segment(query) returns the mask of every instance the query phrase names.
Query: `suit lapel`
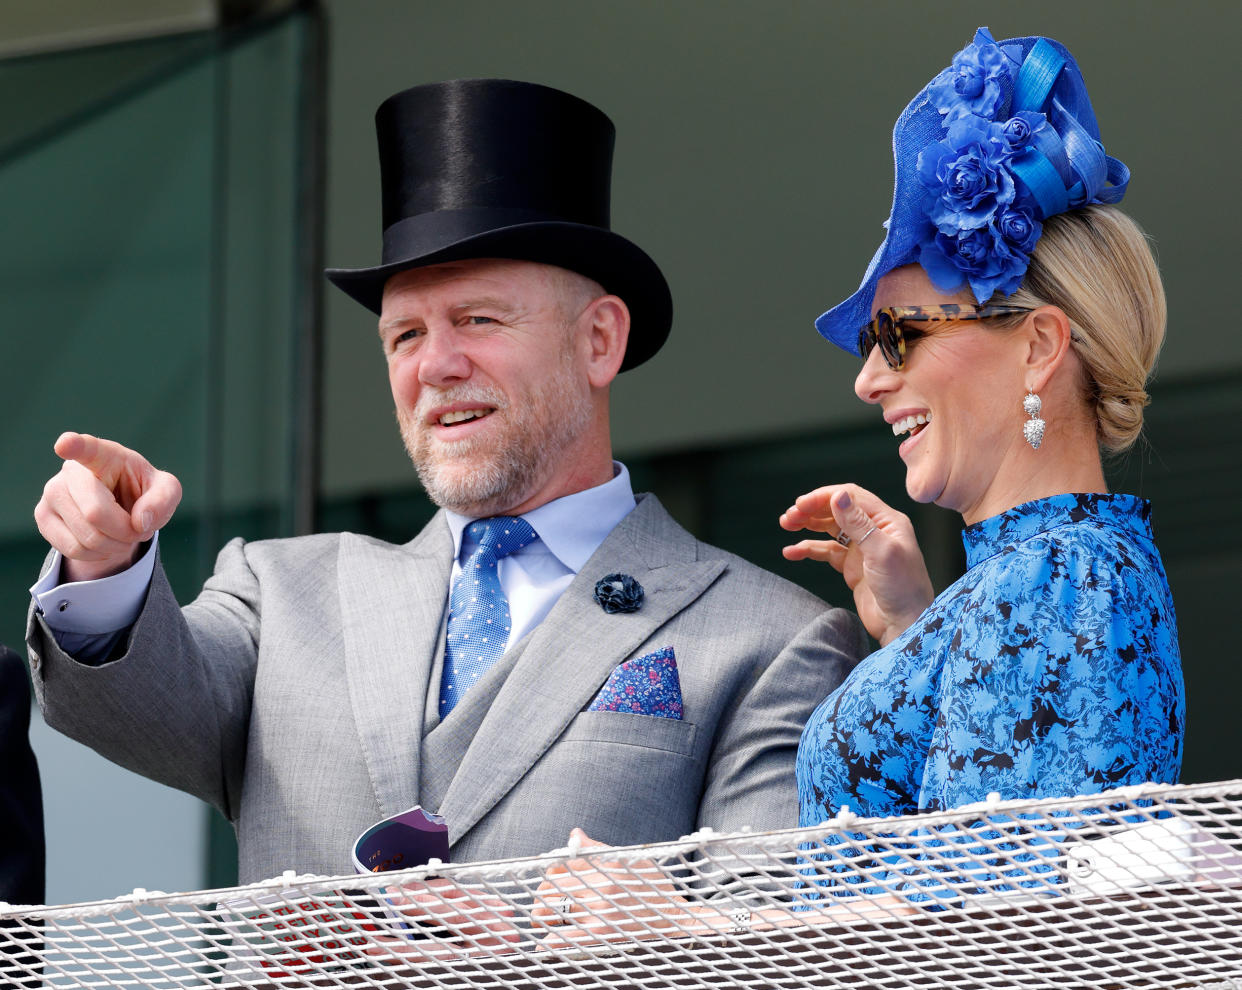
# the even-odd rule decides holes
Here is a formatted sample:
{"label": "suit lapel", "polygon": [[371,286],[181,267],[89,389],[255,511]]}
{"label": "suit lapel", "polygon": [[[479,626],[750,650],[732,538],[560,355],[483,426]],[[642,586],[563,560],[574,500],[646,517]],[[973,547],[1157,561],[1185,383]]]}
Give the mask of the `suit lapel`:
{"label": "suit lapel", "polygon": [[[451,842],[465,834],[518,782],[597,693],[613,669],[665,623],[697,599],[725,568],[724,560],[697,561],[695,540],[671,519],[653,496],[645,496],[591,557],[551,611],[527,639],[525,648],[496,694],[445,795],[439,811],[447,819]],[[645,595],[640,611],[607,615],[593,599],[594,585],[608,573],[629,573],[644,587]]]}
{"label": "suit lapel", "polygon": [[530,641],[529,634],[507,651],[459,701],[445,720],[437,723],[423,738],[420,780],[419,802],[426,810],[439,811],[449,788],[483,720],[489,711],[505,681]]}
{"label": "suit lapel", "polygon": [[407,546],[395,546],[348,534],[343,535],[338,563],[346,672],[354,718],[378,803],[385,817],[398,813],[416,803],[419,790],[419,760],[424,714],[446,602],[452,559],[452,539],[442,512]]}

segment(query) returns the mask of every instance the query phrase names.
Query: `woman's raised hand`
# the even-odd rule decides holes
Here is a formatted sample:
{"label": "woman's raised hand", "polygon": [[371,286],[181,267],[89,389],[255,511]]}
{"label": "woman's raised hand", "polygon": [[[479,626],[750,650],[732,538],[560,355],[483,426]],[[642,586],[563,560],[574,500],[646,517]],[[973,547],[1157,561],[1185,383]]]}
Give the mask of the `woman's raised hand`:
{"label": "woman's raised hand", "polygon": [[905,630],[934,599],[933,588],[909,518],[856,484],[824,486],[799,497],[780,517],[780,526],[789,531],[809,530],[827,534],[831,539],[806,539],[784,548],[783,555],[790,560],[812,559],[826,562],[842,574],[855,599],[855,607],[867,630],[883,646]]}

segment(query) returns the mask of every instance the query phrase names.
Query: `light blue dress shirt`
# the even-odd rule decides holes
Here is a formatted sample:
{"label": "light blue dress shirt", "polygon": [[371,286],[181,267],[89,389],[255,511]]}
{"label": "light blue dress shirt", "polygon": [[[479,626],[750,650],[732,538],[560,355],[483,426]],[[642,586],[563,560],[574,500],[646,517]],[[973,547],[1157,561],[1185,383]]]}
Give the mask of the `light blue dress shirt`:
{"label": "light blue dress shirt", "polygon": [[[614,477],[602,485],[556,499],[521,515],[540,537],[533,543],[499,561],[499,579],[510,608],[511,630],[507,646],[516,643],[545,617],[578,572],[611,531],[636,506],[628,471],[620,462],[614,462]],[[470,556],[475,547],[469,537],[463,554],[463,531],[473,519],[446,509],[454,543],[454,560],[451,581],[455,581],[461,570],[461,560]]]}
{"label": "light blue dress shirt", "polygon": [[[629,474],[623,463],[613,461],[614,477],[602,485],[559,498],[522,515],[540,536],[530,546],[500,561],[500,581],[510,605],[511,629],[509,644],[516,643],[545,617],[577,573],[618,523],[636,506]],[[158,534],[142,557],[123,573],[93,581],[60,583],[61,558],[57,552],[47,574],[31,588],[31,594],[62,649],[82,662],[101,662],[140,613],[154,568]],[[453,579],[460,573],[463,531],[472,518],[445,510],[454,541]]]}

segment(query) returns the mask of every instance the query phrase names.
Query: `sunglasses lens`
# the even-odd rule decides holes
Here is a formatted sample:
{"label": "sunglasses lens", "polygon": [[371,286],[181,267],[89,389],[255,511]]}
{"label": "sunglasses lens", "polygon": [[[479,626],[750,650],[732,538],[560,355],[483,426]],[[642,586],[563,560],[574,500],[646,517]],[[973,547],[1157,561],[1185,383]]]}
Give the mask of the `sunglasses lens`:
{"label": "sunglasses lens", "polygon": [[888,312],[880,312],[875,321],[877,339],[886,362],[891,368],[896,369],[901,368],[903,360],[900,331]]}
{"label": "sunglasses lens", "polygon": [[876,337],[872,325],[868,324],[860,330],[858,340],[858,350],[861,357],[864,362],[868,359],[871,351],[874,347],[876,342]]}

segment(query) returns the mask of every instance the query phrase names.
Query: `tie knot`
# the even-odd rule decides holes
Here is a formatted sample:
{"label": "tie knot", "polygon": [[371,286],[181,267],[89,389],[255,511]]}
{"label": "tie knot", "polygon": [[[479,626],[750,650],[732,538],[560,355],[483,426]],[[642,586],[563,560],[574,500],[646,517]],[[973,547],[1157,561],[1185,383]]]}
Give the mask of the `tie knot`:
{"label": "tie knot", "polygon": [[537,539],[537,535],[529,523],[520,517],[501,516],[476,520],[467,526],[466,531],[478,544],[473,556],[486,553],[498,559],[504,557],[521,549]]}

